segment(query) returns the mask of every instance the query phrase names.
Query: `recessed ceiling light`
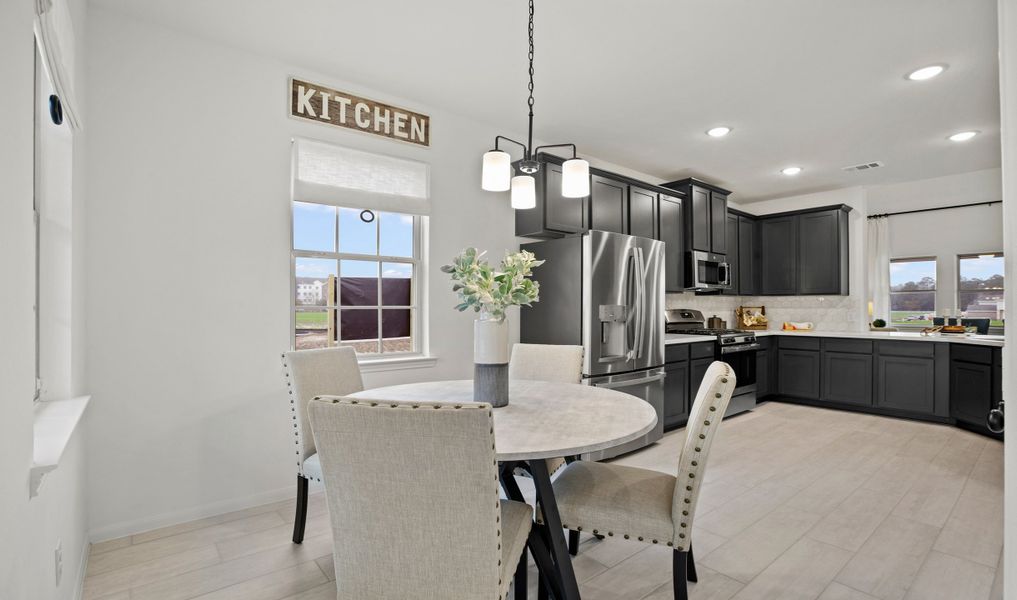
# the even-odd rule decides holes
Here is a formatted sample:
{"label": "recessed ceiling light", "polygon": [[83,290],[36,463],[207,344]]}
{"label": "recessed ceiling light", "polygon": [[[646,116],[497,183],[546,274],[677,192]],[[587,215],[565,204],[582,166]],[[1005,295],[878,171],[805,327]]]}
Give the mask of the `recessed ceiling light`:
{"label": "recessed ceiling light", "polygon": [[945,71],[946,65],[938,64],[921,68],[911,72],[907,76],[908,79],[914,81],[921,81],[933,78],[939,75]]}
{"label": "recessed ceiling light", "polygon": [[731,128],[724,126],[720,126],[709,129],[706,133],[712,137],[721,137],[725,136],[731,132]]}
{"label": "recessed ceiling light", "polygon": [[967,141],[978,135],[979,131],[963,131],[950,135],[948,138],[950,141],[959,142]]}
{"label": "recessed ceiling light", "polygon": [[799,174],[803,170],[801,167],[793,166],[782,168],[781,173],[788,176],[794,176]]}

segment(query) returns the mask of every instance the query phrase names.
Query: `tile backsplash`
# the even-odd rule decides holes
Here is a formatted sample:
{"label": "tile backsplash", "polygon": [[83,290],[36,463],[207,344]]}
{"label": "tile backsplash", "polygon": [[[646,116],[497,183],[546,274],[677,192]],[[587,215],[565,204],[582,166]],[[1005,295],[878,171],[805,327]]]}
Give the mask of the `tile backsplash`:
{"label": "tile backsplash", "polygon": [[862,317],[862,301],[854,295],[844,296],[773,296],[761,297],[706,295],[696,295],[691,292],[676,294],[666,294],[666,309],[688,308],[700,310],[706,318],[716,315],[727,322],[728,327],[734,327],[736,323],[735,309],[740,306],[765,306],[767,316],[770,324],[769,329],[779,329],[784,321],[802,322],[807,321],[813,322],[816,330],[829,331],[855,331],[864,329],[866,325]]}

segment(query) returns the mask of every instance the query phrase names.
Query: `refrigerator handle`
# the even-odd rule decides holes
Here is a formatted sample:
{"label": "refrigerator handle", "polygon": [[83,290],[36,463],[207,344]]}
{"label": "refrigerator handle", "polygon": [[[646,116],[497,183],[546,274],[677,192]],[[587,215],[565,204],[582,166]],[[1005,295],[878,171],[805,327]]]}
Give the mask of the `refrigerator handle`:
{"label": "refrigerator handle", "polygon": [[634,349],[634,357],[638,359],[642,358],[642,353],[644,338],[645,316],[645,302],[646,298],[645,281],[646,273],[645,264],[645,260],[642,248],[634,248],[635,253],[637,274],[636,275],[636,290],[637,294],[636,301],[636,331]]}
{"label": "refrigerator handle", "polygon": [[[634,356],[635,350],[637,331],[632,331],[633,327],[633,322],[638,319],[638,314],[633,310],[634,306],[638,306],[638,290],[635,277],[636,261],[636,248],[629,248],[626,258],[625,263],[624,291],[627,310],[625,325],[625,341],[626,347],[624,355],[625,360],[632,360]],[[632,340],[630,343],[630,335]]]}

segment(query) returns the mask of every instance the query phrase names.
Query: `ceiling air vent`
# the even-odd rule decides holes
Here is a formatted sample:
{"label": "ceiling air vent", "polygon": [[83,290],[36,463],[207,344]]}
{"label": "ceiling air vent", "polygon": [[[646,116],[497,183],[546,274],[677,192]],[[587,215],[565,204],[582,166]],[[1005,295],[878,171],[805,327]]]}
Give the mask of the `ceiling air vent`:
{"label": "ceiling air vent", "polygon": [[880,161],[872,161],[874,162],[863,163],[842,168],[843,171],[864,171],[877,168],[883,167],[884,163]]}

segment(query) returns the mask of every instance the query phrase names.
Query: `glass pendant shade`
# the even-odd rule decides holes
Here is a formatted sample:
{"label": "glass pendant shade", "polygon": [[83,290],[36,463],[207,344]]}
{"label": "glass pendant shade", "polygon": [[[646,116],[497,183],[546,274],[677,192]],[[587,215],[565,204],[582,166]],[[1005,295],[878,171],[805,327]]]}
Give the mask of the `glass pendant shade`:
{"label": "glass pendant shade", "polygon": [[533,177],[528,175],[511,177],[511,207],[514,209],[531,209],[536,206],[535,191],[535,181]]}
{"label": "glass pendant shade", "polygon": [[562,196],[569,198],[582,198],[590,195],[590,182],[589,163],[581,159],[571,159],[563,163],[562,170]]}
{"label": "glass pendant shade", "polygon": [[497,150],[493,150],[483,154],[482,189],[488,191],[501,192],[510,190],[511,168],[511,160],[510,155],[506,152]]}

